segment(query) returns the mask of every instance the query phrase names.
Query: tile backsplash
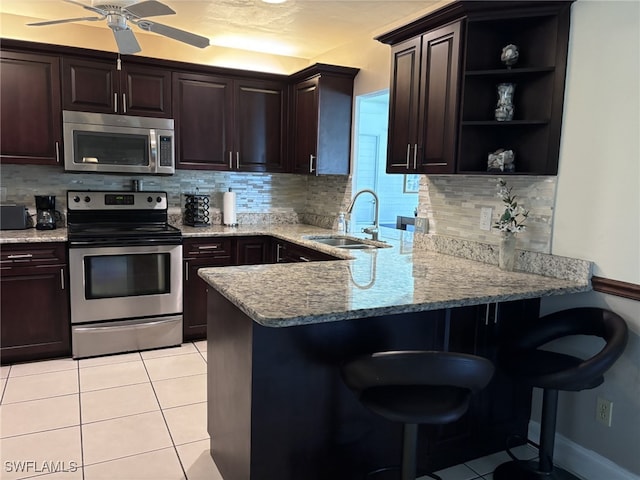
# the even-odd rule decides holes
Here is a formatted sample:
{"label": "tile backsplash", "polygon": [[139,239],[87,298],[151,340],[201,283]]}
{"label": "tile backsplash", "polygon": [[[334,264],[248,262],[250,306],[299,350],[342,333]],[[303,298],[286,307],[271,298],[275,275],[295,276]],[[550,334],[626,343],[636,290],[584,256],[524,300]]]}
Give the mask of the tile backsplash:
{"label": "tile backsplash", "polygon": [[[6,190],[6,202],[23,204],[35,211],[34,195],[48,194],[57,196],[57,208],[62,211],[66,208],[66,190],[81,189],[131,190],[132,180],[140,180],[142,190],[159,190],[168,192],[170,210],[182,211],[184,193],[207,193],[211,195],[211,208],[222,208],[222,194],[230,188],[237,192],[238,219],[244,223],[251,223],[278,215],[286,221],[298,221],[331,229],[339,211],[345,211],[353,194],[351,176],[321,176],[317,177],[289,174],[223,172],[179,170],[172,176],[141,176],[68,173],[61,171],[60,167],[28,165],[2,165],[0,172],[0,186]],[[418,215],[429,219],[429,233],[494,244],[499,243],[499,233],[493,229],[487,232],[479,229],[480,211],[482,207],[493,207],[493,222],[503,210],[500,199],[496,195],[497,177],[489,176],[421,176]],[[556,177],[534,177],[510,176],[505,178],[525,207],[530,210],[526,231],[518,235],[518,248],[545,253],[550,253]]]}

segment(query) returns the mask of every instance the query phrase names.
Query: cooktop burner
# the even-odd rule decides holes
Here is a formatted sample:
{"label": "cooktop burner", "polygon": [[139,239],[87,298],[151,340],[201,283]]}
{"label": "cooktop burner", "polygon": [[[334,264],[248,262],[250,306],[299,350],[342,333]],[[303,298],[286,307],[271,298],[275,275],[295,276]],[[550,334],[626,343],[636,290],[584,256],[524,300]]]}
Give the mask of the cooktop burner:
{"label": "cooktop burner", "polygon": [[68,219],[68,232],[70,244],[95,244],[139,243],[144,242],[155,243],[164,242],[175,243],[181,241],[181,233],[179,229],[168,224],[167,205],[167,192],[146,191],[139,192],[92,191],[67,191]]}

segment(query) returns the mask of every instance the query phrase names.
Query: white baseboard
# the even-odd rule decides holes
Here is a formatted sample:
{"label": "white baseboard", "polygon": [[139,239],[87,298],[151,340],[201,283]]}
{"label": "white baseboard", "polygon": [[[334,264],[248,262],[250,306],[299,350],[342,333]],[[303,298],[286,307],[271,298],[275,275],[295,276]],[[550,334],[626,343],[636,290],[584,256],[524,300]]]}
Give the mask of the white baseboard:
{"label": "white baseboard", "polygon": [[[554,463],[588,480],[640,480],[640,477],[619,466],[608,459],[596,453],[581,446],[556,432],[555,440],[554,457]],[[540,426],[539,422],[529,421],[528,438],[537,443],[540,435]]]}

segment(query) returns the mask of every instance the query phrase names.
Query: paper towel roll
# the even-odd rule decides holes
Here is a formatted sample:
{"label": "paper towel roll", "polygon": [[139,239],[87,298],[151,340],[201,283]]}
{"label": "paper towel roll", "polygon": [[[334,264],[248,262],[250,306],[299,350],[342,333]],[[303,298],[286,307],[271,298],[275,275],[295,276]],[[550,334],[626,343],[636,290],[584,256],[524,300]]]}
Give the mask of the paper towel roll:
{"label": "paper towel roll", "polygon": [[229,191],[224,193],[223,198],[223,224],[226,226],[233,226],[237,225],[236,210],[236,193],[229,188]]}

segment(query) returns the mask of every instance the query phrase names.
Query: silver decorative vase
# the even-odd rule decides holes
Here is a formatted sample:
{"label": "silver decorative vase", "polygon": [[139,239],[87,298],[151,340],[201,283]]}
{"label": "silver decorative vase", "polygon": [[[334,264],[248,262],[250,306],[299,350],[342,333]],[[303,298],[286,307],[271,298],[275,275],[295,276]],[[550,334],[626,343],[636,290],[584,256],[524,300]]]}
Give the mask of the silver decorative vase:
{"label": "silver decorative vase", "polygon": [[515,88],[515,83],[501,83],[497,85],[498,102],[495,111],[495,119],[498,121],[510,121],[513,119],[514,111],[513,99]]}
{"label": "silver decorative vase", "polygon": [[506,271],[513,271],[515,267],[516,251],[515,253],[516,239],[516,235],[512,232],[503,232],[500,243],[499,256],[499,268]]}

